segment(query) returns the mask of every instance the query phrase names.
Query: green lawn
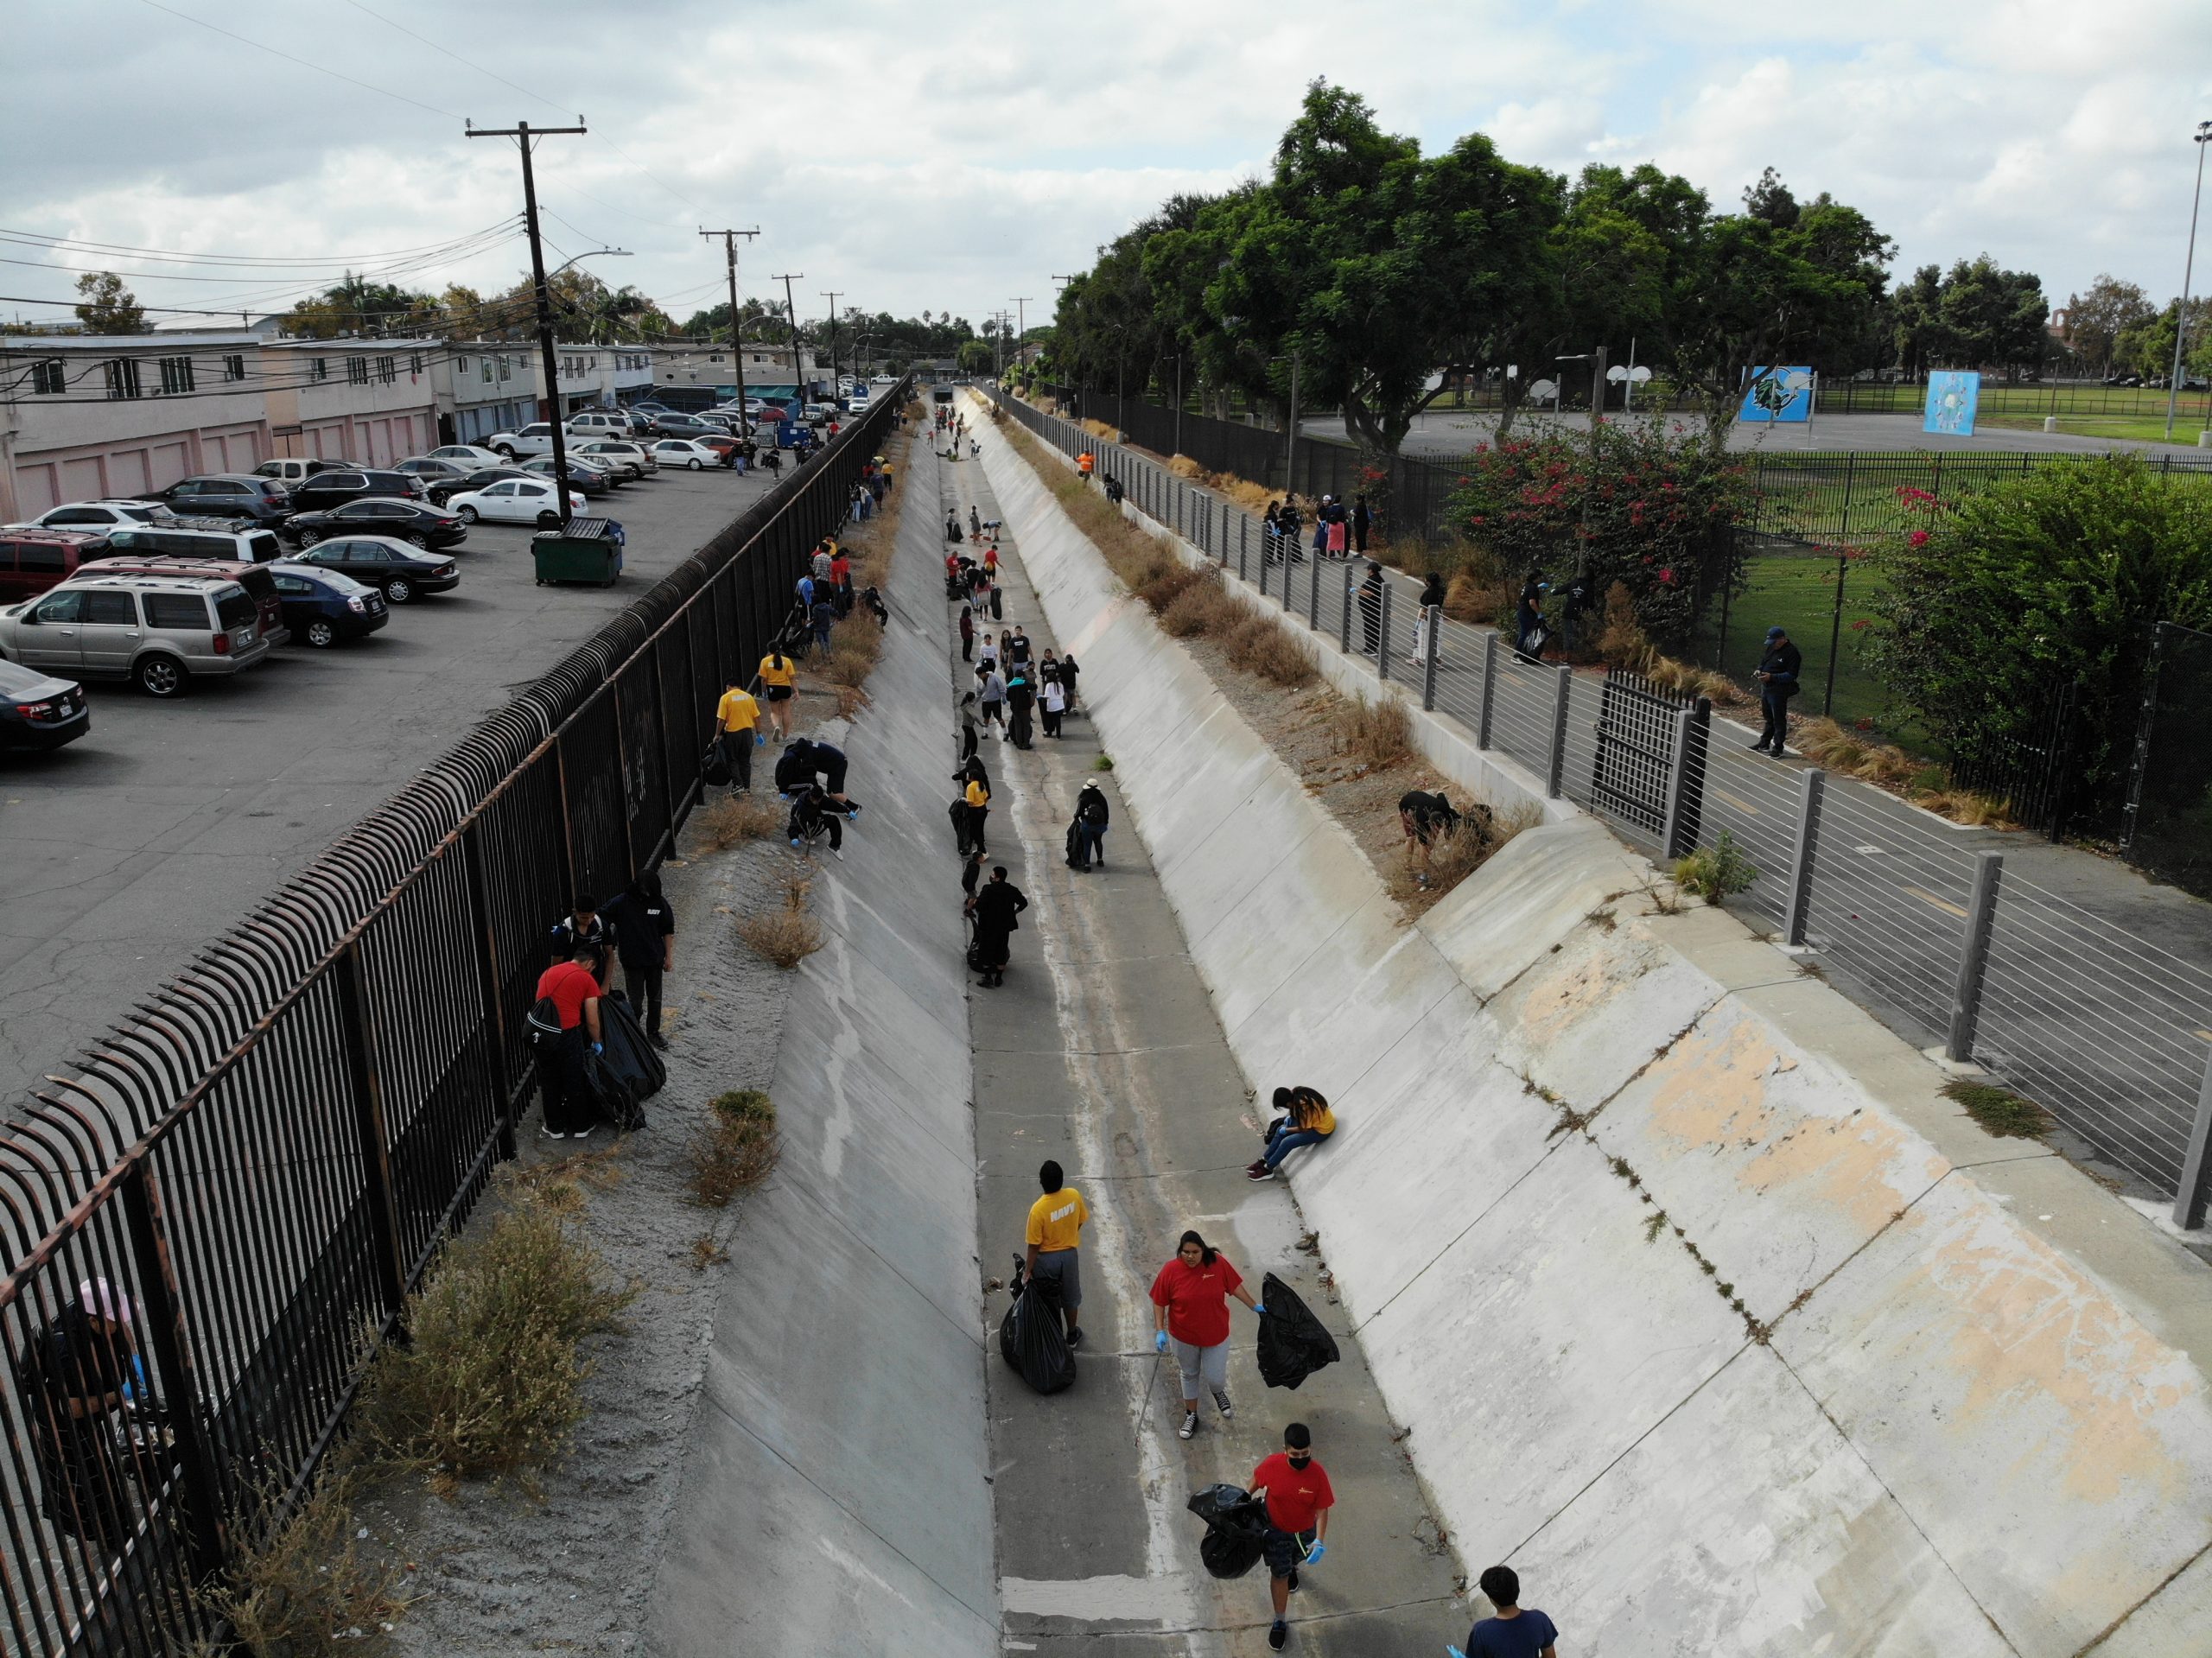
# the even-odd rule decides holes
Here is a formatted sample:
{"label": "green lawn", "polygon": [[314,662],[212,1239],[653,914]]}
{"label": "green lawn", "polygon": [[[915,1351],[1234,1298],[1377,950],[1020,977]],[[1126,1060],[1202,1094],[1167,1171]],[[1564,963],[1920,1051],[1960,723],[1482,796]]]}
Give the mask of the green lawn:
{"label": "green lawn", "polygon": [[[2063,434],[2108,439],[2194,445],[2205,421],[2201,415],[2186,410],[2177,414],[2171,439],[2166,435],[2163,402],[2154,414],[2070,416],[2058,416],[2058,430]],[[2043,431],[2043,419],[2032,416],[1984,415],[1978,419],[1979,428]]]}
{"label": "green lawn", "polygon": [[[1715,666],[1741,683],[1749,684],[1770,626],[1782,626],[1804,654],[1803,690],[1795,708],[1801,715],[1818,715],[1824,708],[1836,607],[1837,559],[1780,553],[1756,557],[1748,565],[1748,588],[1731,603],[1725,654],[1720,651],[1717,614],[1697,645],[1696,661]],[[1886,736],[1900,736],[1884,718],[1886,693],[1865,664],[1863,646],[1871,628],[1853,626],[1872,618],[1866,602],[1873,589],[1873,577],[1863,561],[1853,560],[1846,568],[1840,645],[1836,653],[1833,715],[1847,724],[1870,718]]]}

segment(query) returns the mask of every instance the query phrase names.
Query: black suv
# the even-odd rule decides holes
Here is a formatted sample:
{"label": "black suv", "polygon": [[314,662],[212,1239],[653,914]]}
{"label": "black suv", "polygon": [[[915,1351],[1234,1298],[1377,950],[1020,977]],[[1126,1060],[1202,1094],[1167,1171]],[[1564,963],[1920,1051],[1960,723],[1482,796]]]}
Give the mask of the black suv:
{"label": "black suv", "polygon": [[420,499],[426,492],[423,483],[409,473],[389,470],[348,469],[323,472],[303,481],[292,492],[290,511],[295,513],[323,511],[352,500],[366,497],[384,497],[408,499]]}
{"label": "black suv", "polygon": [[184,479],[162,491],[140,498],[163,503],[180,516],[237,520],[274,526],[297,508],[284,486],[275,480],[246,474],[208,474]]}

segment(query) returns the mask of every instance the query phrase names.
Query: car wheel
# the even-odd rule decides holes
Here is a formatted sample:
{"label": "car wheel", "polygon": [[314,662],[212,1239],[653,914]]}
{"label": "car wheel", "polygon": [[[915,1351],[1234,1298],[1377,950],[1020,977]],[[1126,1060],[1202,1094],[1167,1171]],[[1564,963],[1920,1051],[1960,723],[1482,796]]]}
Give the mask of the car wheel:
{"label": "car wheel", "polygon": [[411,582],[408,578],[403,576],[391,579],[386,586],[385,590],[388,600],[394,604],[404,604],[410,602],[416,595]]}
{"label": "car wheel", "polygon": [[505,461],[511,463],[515,460],[517,452],[510,446],[499,446],[494,452],[502,457]]}
{"label": "car wheel", "polygon": [[464,524],[474,525],[479,522],[479,513],[474,506],[463,505],[457,510],[456,516]]}
{"label": "car wheel", "polygon": [[410,544],[419,549],[427,550],[429,543],[427,534],[420,531],[408,533],[404,538]]}
{"label": "car wheel", "polygon": [[309,645],[320,649],[331,647],[337,642],[338,635],[335,627],[327,619],[317,619],[308,623],[304,632],[304,638]]}
{"label": "car wheel", "polygon": [[322,539],[322,532],[319,530],[312,528],[302,528],[296,531],[297,538],[302,548],[311,547]]}
{"label": "car wheel", "polygon": [[703,469],[703,464],[696,456],[688,459],[687,464],[688,469],[696,472]]}
{"label": "car wheel", "polygon": [[134,667],[133,678],[145,694],[158,698],[170,698],[181,694],[185,688],[188,677],[183,664],[174,657],[157,653],[143,657]]}

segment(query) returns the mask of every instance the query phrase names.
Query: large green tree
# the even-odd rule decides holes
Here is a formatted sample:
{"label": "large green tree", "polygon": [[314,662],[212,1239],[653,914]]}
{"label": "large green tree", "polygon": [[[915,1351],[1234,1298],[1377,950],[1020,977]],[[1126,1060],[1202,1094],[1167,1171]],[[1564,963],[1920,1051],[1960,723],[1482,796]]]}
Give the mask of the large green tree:
{"label": "large green tree", "polygon": [[2088,373],[2102,377],[2115,367],[2115,349],[2120,338],[2130,327],[2152,316],[2154,309],[2141,286],[2102,273],[2082,293],[2070,295],[2063,308],[2063,336]]}
{"label": "large green tree", "polygon": [[121,278],[111,271],[82,275],[76,286],[82,299],[73,308],[84,332],[94,334],[114,335],[140,334],[148,332],[147,314]]}

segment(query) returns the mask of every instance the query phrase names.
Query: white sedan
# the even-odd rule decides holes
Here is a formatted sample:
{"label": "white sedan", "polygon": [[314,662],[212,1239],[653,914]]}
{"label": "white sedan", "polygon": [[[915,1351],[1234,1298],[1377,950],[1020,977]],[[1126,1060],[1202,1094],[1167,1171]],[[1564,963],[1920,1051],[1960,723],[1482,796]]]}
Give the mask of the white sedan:
{"label": "white sedan", "polygon": [[429,451],[423,457],[448,462],[467,473],[506,464],[505,458],[489,448],[467,444],[445,445]]}
{"label": "white sedan", "polygon": [[[561,522],[555,489],[550,482],[524,479],[508,479],[493,483],[484,489],[456,495],[448,501],[446,509],[468,524],[480,521],[531,524],[547,528]],[[573,492],[569,497],[572,516],[586,511],[585,498]]]}
{"label": "white sedan", "polygon": [[650,446],[659,466],[663,467],[681,467],[695,471],[721,466],[723,462],[716,452],[689,439],[659,439]]}

